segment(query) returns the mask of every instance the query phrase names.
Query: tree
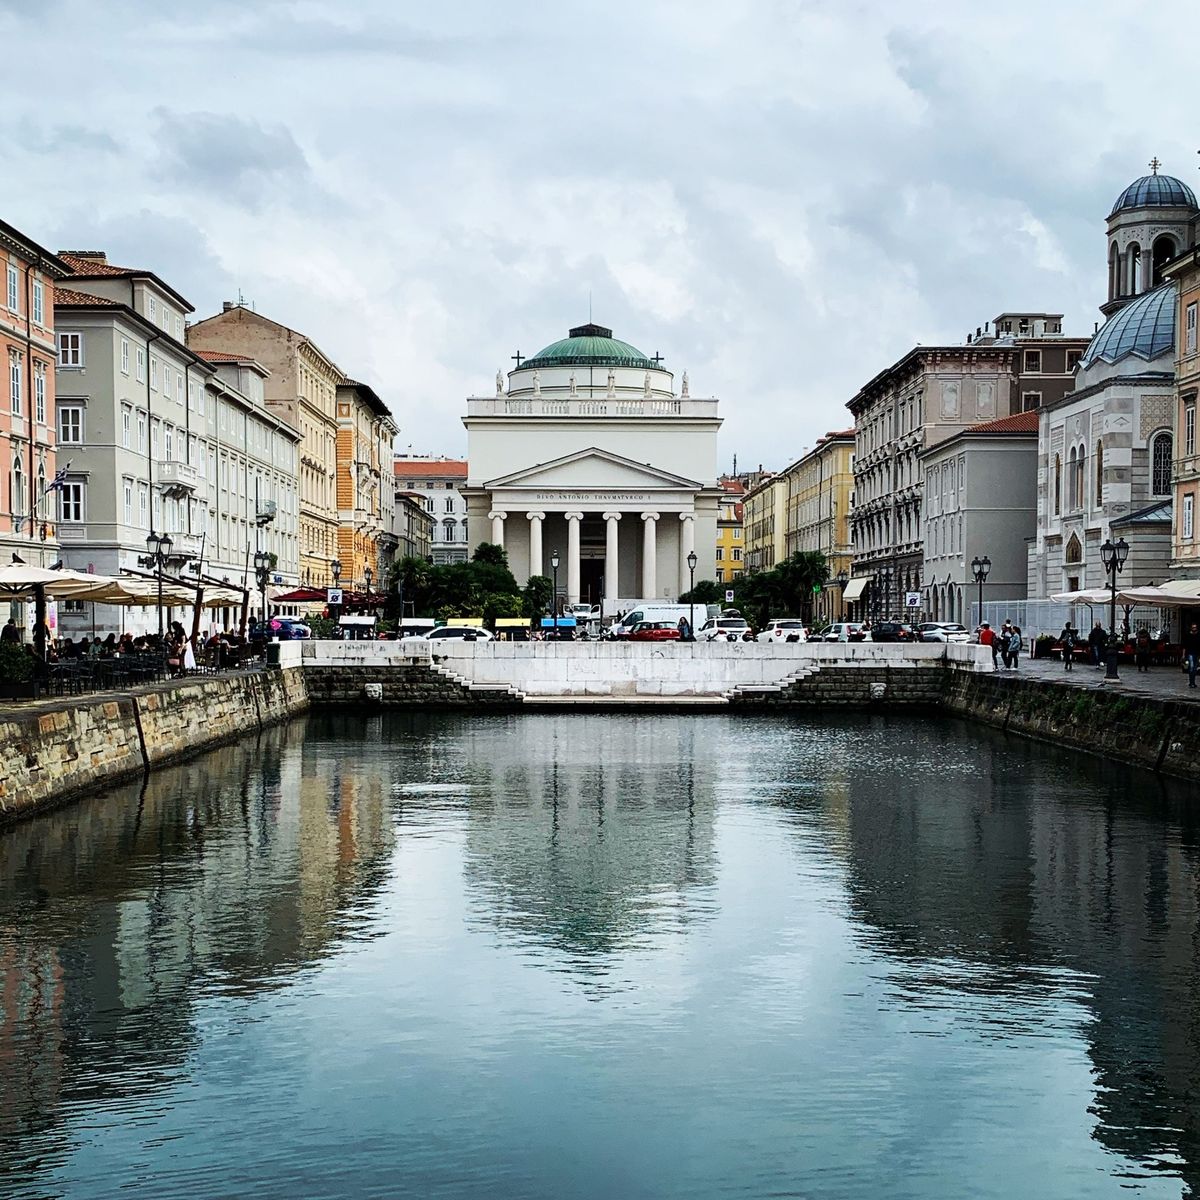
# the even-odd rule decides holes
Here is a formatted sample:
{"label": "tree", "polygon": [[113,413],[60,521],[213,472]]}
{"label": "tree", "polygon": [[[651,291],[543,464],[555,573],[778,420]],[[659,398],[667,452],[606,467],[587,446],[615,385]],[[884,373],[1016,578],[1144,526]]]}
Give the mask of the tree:
{"label": "tree", "polygon": [[508,571],[509,565],[506,551],[502,546],[492,543],[480,543],[476,548],[472,556],[472,561],[502,567]]}
{"label": "tree", "polygon": [[713,603],[721,603],[724,599],[725,585],[711,580],[702,580],[696,584],[692,591],[682,593],[679,597],[679,603],[686,604],[706,605]]}
{"label": "tree", "polygon": [[543,575],[531,575],[522,593],[523,614],[533,620],[539,619],[549,612],[553,596],[553,585],[551,579]]}

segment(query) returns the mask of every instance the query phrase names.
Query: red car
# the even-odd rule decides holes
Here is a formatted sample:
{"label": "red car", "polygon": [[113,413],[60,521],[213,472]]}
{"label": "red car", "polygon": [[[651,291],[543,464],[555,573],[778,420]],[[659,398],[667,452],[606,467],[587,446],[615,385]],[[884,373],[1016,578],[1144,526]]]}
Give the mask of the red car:
{"label": "red car", "polygon": [[656,622],[641,622],[635,625],[629,636],[630,641],[655,641],[680,640],[680,631],[676,625],[668,621],[658,621]]}

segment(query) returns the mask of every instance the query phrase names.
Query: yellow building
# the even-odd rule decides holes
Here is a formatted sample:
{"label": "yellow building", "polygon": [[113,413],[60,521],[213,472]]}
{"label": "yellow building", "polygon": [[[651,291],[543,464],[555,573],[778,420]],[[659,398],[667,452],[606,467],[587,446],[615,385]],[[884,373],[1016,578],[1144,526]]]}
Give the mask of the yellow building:
{"label": "yellow building", "polygon": [[1164,277],[1176,280],[1178,288],[1174,409],[1174,461],[1172,465],[1173,515],[1173,541],[1170,570],[1174,578],[1200,579],[1200,529],[1197,524],[1197,497],[1200,492],[1200,456],[1197,452],[1197,403],[1200,392],[1200,249],[1193,248],[1175,259],[1163,272]]}
{"label": "yellow building", "polygon": [[766,477],[746,494],[743,502],[744,560],[746,572],[769,571],[786,557],[787,479],[780,474]]}
{"label": "yellow building", "polygon": [[391,562],[396,544],[393,527],[395,506],[394,472],[392,466],[392,444],[397,428],[387,407],[370,386],[345,378],[336,389],[336,496],[338,520],[338,555],[343,585],[355,590],[366,587],[368,567],[376,588]]}
{"label": "yellow building", "polygon": [[[835,580],[841,571],[850,572],[852,551],[849,518],[854,486],[853,471],[855,434],[853,430],[827,433],[818,440],[814,448],[783,472],[787,490],[785,544],[787,557],[798,552],[822,552],[828,561],[830,581]],[[831,582],[818,597],[813,617],[834,621],[841,618],[841,597],[837,584]]]}
{"label": "yellow building", "polygon": [[226,302],[221,313],[190,326],[186,338],[192,350],[225,351],[246,355],[269,369],[270,375],[263,385],[266,403],[301,434],[298,480],[299,500],[299,562],[301,583],[326,587],[333,583],[330,564],[338,552],[338,507],[334,489],[337,427],[335,405],[337,388],[344,378],[343,371],[308,338],[243,306]]}
{"label": "yellow building", "polygon": [[734,478],[724,478],[719,481],[726,494],[719,501],[717,528],[715,582],[729,584],[742,576],[744,568],[743,498],[745,489],[741,481]]}

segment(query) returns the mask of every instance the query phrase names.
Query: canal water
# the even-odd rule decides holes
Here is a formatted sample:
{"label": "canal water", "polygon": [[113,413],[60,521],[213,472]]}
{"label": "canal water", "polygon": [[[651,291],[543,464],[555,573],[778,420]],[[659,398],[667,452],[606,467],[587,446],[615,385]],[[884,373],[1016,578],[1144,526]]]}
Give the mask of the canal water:
{"label": "canal water", "polygon": [[1040,1198],[1191,1195],[1200,1180],[1200,834],[1192,795],[1092,759],[946,720],[850,717],[822,723],[787,718],[589,715],[314,717],[0,834],[0,1197],[538,1197]]}

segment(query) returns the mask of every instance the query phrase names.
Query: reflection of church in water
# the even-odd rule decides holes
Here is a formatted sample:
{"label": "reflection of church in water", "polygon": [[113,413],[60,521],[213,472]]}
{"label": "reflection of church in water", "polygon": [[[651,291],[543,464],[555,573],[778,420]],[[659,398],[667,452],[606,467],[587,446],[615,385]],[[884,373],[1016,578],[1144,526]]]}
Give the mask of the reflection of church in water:
{"label": "reflection of church in water", "polygon": [[[719,766],[696,744],[705,734],[694,721],[615,723],[602,716],[574,715],[568,718],[481,723],[463,731],[462,751],[472,766],[473,799],[467,828],[466,877],[470,889],[482,894],[482,902],[472,906],[508,936],[563,956],[579,976],[602,975],[611,967],[611,956],[707,917],[704,894],[714,881],[714,796]],[[514,807],[527,810],[515,818]]]}
{"label": "reflection of church in water", "polygon": [[473,542],[487,540],[504,546],[519,584],[532,575],[552,576],[552,555],[560,557],[559,587],[568,602],[675,597],[688,586],[688,554],[697,554],[696,580],[715,576],[716,521],[721,490],[717,484],[718,399],[691,396],[686,371],[678,387],[658,354],[648,357],[598,324],[571,328],[569,336],[518,362],[506,381],[498,374],[495,396],[468,398],[465,420],[470,474],[464,492]]}

